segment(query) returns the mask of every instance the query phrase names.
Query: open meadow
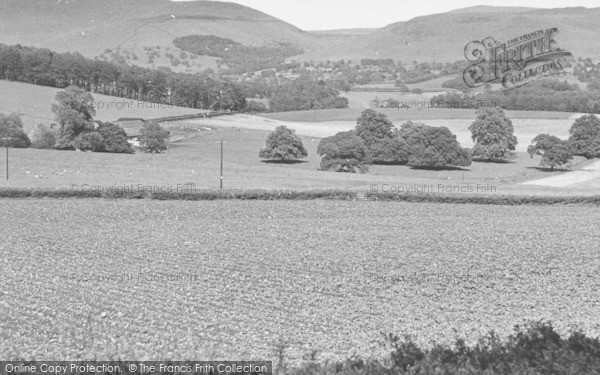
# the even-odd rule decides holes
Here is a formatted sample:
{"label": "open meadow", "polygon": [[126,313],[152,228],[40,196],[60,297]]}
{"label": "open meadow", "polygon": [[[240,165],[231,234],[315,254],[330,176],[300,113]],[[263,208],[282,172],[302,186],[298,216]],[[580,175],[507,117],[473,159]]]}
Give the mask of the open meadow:
{"label": "open meadow", "polygon": [[[219,188],[220,164],[220,140],[224,140],[224,189],[291,189],[298,190],[321,189],[351,189],[365,192],[370,190],[404,192],[408,190],[434,186],[428,193],[456,193],[473,192],[483,194],[568,195],[589,195],[598,192],[593,185],[546,188],[521,183],[562,173],[538,169],[539,160],[524,153],[518,153],[518,158],[513,163],[494,163],[474,162],[470,167],[452,170],[422,170],[404,166],[372,165],[368,174],[349,174],[319,171],[320,158],[317,154],[318,137],[301,136],[309,156],[299,163],[285,164],[265,162],[257,156],[269,133],[265,130],[222,127],[209,127],[195,123],[181,122],[168,125],[174,139],[179,140],[170,143],[168,152],[163,154],[119,154],[27,149],[9,149],[9,180],[5,180],[5,154],[0,152],[0,187],[67,190],[82,190],[127,188],[132,189],[168,189],[184,191]],[[570,168],[574,170],[590,165],[591,161],[577,157]],[[226,116],[221,119],[229,119],[234,116]]]}
{"label": "open meadow", "polygon": [[385,355],[379,344],[383,333],[410,334],[422,346],[434,341],[449,343],[458,335],[470,343],[494,328],[502,337],[511,332],[513,325],[529,320],[551,320],[562,335],[575,327],[596,338],[600,332],[597,312],[600,308],[600,262],[597,254],[599,213],[596,207],[558,206],[496,206],[322,201],[234,202],[226,201],[204,202],[133,200],[94,200],[4,199],[0,216],[4,230],[0,248],[2,282],[0,286],[0,354],[3,358],[72,359],[114,358],[115,354],[124,359],[157,358],[276,359],[275,346],[281,340],[289,345],[285,358],[295,363],[315,349],[318,359],[345,358],[355,353],[364,357]]}
{"label": "open meadow", "polygon": [[[26,132],[30,131],[39,123],[50,124],[55,122],[55,115],[52,111],[52,105],[55,101],[55,94],[62,90],[54,88],[0,80],[0,113],[6,114],[17,113],[21,114]],[[196,109],[178,107],[97,94],[92,94],[95,100],[96,114],[93,119],[101,121],[115,121],[120,118],[140,118],[149,119],[196,114],[204,112]]]}

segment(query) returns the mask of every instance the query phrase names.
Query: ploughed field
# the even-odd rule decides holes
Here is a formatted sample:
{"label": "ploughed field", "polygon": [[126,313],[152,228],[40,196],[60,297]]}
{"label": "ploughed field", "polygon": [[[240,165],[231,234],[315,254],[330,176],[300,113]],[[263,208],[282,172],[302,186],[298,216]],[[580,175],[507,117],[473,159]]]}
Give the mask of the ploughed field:
{"label": "ploughed field", "polygon": [[503,336],[510,333],[513,325],[532,319],[551,320],[562,334],[575,327],[592,336],[600,335],[600,233],[597,229],[600,213],[596,207],[445,205],[369,202],[307,201],[250,202],[246,201],[176,202],[117,200],[12,200],[1,200],[2,240],[0,244],[0,357],[7,359],[18,357],[45,359],[109,358],[138,359],[156,358],[275,359],[274,346],[281,339],[291,347],[285,352],[290,361],[300,360],[303,355],[317,349],[319,360],[356,353],[362,356],[381,355],[381,333],[409,334],[425,345],[432,340],[449,343],[458,335],[473,341],[493,328]]}

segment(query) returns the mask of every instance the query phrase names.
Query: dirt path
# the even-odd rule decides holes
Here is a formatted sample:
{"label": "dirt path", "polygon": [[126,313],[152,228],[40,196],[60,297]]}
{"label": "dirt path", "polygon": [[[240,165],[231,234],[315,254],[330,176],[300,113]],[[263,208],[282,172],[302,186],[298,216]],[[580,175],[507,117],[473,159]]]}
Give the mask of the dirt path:
{"label": "dirt path", "polygon": [[550,177],[526,182],[522,184],[529,185],[534,185],[554,187],[566,187],[574,185],[584,184],[590,187],[597,186],[600,182],[600,161],[597,161],[577,171],[569,172]]}

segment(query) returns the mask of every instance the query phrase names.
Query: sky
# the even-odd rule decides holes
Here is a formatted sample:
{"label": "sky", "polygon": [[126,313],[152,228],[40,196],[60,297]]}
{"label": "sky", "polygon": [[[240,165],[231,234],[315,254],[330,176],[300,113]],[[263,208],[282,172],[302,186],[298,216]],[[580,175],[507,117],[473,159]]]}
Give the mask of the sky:
{"label": "sky", "polygon": [[[351,28],[367,28],[382,27],[392,23],[408,20],[412,18],[425,15],[445,12],[456,9],[479,5],[506,6],[518,6],[540,8],[559,8],[581,6],[591,8],[600,6],[599,0],[463,0],[321,0],[229,0],[261,11],[292,24],[304,30],[325,30]],[[175,0],[179,1],[191,1],[189,0]]]}

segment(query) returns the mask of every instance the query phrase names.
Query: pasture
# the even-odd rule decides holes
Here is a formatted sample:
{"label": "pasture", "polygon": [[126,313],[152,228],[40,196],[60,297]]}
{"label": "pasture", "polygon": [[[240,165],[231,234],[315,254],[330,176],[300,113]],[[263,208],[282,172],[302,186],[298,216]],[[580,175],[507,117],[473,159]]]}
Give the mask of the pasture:
{"label": "pasture", "polygon": [[364,357],[384,355],[379,344],[381,333],[409,334],[423,346],[433,341],[449,343],[457,336],[465,337],[469,344],[493,328],[503,337],[524,320],[550,319],[561,334],[575,327],[596,338],[600,333],[597,313],[600,308],[600,264],[597,252],[599,212],[596,207],[493,206],[321,201],[297,202],[172,202],[121,200],[14,200],[3,200],[0,218],[5,230],[0,246],[2,281],[0,288],[0,356],[44,359],[107,358],[139,359],[190,358],[277,359],[273,348],[280,339],[290,346],[285,355],[292,363],[316,349],[318,360],[347,357],[355,353]]}
{"label": "pasture", "polygon": [[[462,169],[437,171],[413,169],[407,166],[393,166],[373,165],[368,174],[348,174],[318,171],[320,159],[317,153],[318,138],[307,136],[301,137],[308,152],[308,158],[294,164],[266,163],[258,157],[259,150],[265,143],[269,131],[230,127],[214,127],[212,122],[169,124],[175,142],[171,142],[167,153],[154,155],[141,153],[131,155],[30,149],[10,149],[10,180],[4,180],[4,153],[0,152],[0,187],[67,189],[107,189],[113,187],[162,187],[176,189],[192,186],[196,189],[213,189],[219,187],[220,163],[220,140],[224,139],[224,189],[348,189],[367,191],[374,187],[399,190],[428,185],[451,187],[485,185],[493,185],[496,189],[480,193],[507,194],[546,195],[592,194],[596,191],[592,187],[544,188],[519,183],[561,173],[537,169],[539,160],[523,153],[518,153],[518,158],[512,163],[489,163],[475,162],[472,166]],[[591,162],[578,157],[570,168],[577,169]]]}
{"label": "pasture", "polygon": [[[200,126],[238,127],[236,128],[267,130],[271,131],[281,124],[296,130],[297,134],[321,138],[333,135],[338,132],[352,130],[356,125],[356,119],[360,114],[360,110],[352,111],[347,109],[339,111],[336,116],[335,110],[327,110],[322,113],[318,111],[311,111],[305,114],[299,112],[287,113],[275,113],[257,116],[245,115],[224,116],[216,118],[191,120],[190,123]],[[473,110],[439,110],[446,113],[435,113],[435,110],[431,109],[426,111],[410,110],[402,110],[395,112],[384,111],[397,128],[404,122],[409,120],[419,121],[431,126],[446,126],[455,135],[463,147],[474,147],[469,128],[476,116]],[[550,113],[547,118],[533,118],[535,112],[525,112],[512,120],[518,140],[517,151],[525,153],[533,138],[542,133],[551,134],[563,139],[568,139],[570,127],[578,116],[570,113],[568,117],[562,112],[557,112],[553,119]]]}
{"label": "pasture", "polygon": [[[0,113],[9,114],[15,112],[22,115],[25,131],[29,132],[39,123],[49,124],[55,122],[55,116],[51,109],[52,105],[55,101],[55,94],[61,90],[55,88],[31,85],[22,83],[0,80]],[[149,119],[203,113],[199,110],[127,99],[97,94],[92,94],[95,100],[96,115],[93,119],[101,121],[115,121],[120,118],[140,118]]]}

